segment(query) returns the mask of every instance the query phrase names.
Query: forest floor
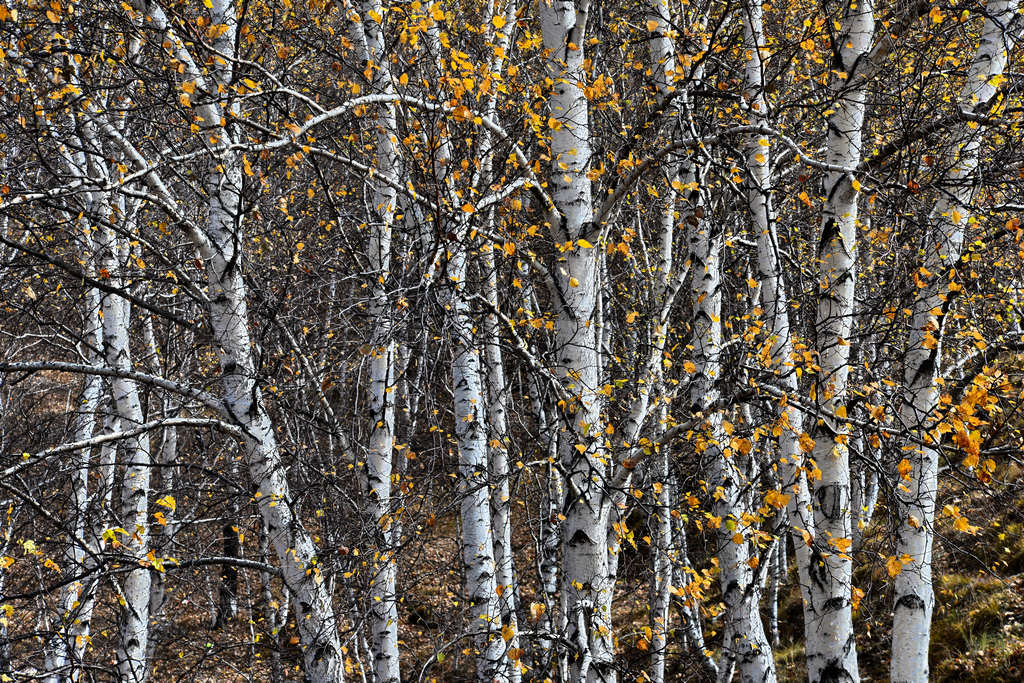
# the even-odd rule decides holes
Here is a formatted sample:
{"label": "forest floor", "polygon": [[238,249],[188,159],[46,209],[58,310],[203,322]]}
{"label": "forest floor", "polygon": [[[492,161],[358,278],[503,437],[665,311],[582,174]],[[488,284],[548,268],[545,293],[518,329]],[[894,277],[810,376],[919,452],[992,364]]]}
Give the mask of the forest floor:
{"label": "forest floor", "polygon": [[[1000,683],[1024,680],[1024,497],[1019,489],[1024,479],[1024,472],[1012,465],[992,489],[978,490],[976,482],[968,486],[945,486],[940,494],[940,506],[955,505],[972,526],[970,533],[954,529],[952,516],[939,514],[935,555],[935,582],[936,606],[933,618],[931,644],[931,680],[938,682],[959,682]],[[888,674],[892,601],[891,584],[884,561],[893,551],[893,539],[889,536],[885,508],[879,510],[867,535],[866,548],[858,558],[861,562],[855,573],[855,584],[866,592],[855,615],[861,675],[864,681],[888,681]],[[793,583],[780,607],[781,646],[776,650],[781,681],[804,680],[802,629],[799,592]]]}
{"label": "forest floor", "polygon": [[[978,485],[943,488],[940,505],[954,505],[970,522],[973,533],[955,530],[952,515],[940,515],[937,530],[935,585],[937,605],[932,630],[932,680],[995,682],[1024,680],[1024,495],[1020,493],[1024,472],[1012,467],[991,487],[978,491]],[[237,620],[218,631],[210,630],[210,605],[215,593],[216,576],[210,571],[198,571],[188,578],[180,572],[160,637],[155,679],[192,681],[267,680],[271,648],[264,624],[257,575],[242,571],[241,601]],[[401,573],[400,590],[406,596],[400,609],[404,672],[408,680],[455,682],[472,680],[472,656],[468,641],[458,639],[467,618],[460,598],[461,570],[456,514],[448,510],[422,531],[417,553]],[[884,506],[880,506],[858,559],[854,583],[865,592],[855,615],[861,673],[864,681],[888,681],[891,580],[884,561],[894,552]],[[625,548],[615,604],[615,620],[623,682],[639,680],[650,654],[642,647],[649,606],[643,531],[637,530],[638,549]],[[800,595],[793,574],[779,605],[780,644],[775,648],[781,681],[804,680]],[[517,512],[515,545],[522,578],[522,612],[529,614],[530,603],[541,599],[536,592],[534,542],[525,510]],[[112,673],[116,613],[102,608],[96,615],[93,633],[93,664],[101,681]],[[301,657],[293,618],[280,636],[281,653],[289,681],[298,671]],[[680,652],[671,652],[676,680],[698,680],[695,665],[684,662]],[[32,632],[33,609],[26,603],[16,616],[22,633]],[[25,654],[39,647],[38,639],[30,638],[14,644],[15,654]],[[709,647],[717,646],[714,620],[705,626]],[[695,566],[706,566],[706,549],[693,548]],[[100,605],[117,604],[108,586],[101,596]],[[523,680],[544,680],[539,671],[531,670]],[[529,619],[519,626],[526,634],[535,626]],[[713,606],[717,598],[712,591],[706,603]],[[97,653],[110,653],[101,661]]]}

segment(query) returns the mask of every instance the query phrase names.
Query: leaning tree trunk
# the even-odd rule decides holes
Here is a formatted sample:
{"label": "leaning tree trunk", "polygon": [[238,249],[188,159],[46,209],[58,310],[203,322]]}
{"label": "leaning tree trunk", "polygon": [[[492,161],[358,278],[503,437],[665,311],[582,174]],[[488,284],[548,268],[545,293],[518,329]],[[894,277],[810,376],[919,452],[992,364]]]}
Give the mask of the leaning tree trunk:
{"label": "leaning tree trunk", "polygon": [[[920,445],[905,454],[912,468],[896,493],[898,514],[897,555],[911,558],[895,578],[895,598],[890,676],[895,683],[912,683],[929,679],[928,650],[934,598],[932,583],[932,554],[939,460],[939,452],[929,435],[935,424],[940,391],[936,380],[940,373],[943,321],[952,292],[975,188],[983,130],[977,122],[972,130],[964,121],[955,132],[949,179],[950,190],[942,195],[931,213],[934,228],[928,233],[923,267],[920,272],[924,283],[913,306],[912,326],[905,367],[901,423],[910,426]],[[1016,0],[994,0],[986,7],[986,18],[975,57],[967,73],[958,104],[964,119],[976,121],[976,115],[996,95],[995,77],[1002,74],[1017,36],[1014,29],[1020,30]]]}
{"label": "leaning tree trunk", "polygon": [[[243,430],[245,459],[255,489],[254,496],[282,571],[282,578],[298,610],[296,617],[307,677],[314,683],[344,681],[344,664],[335,613],[316,559],[317,553],[312,538],[294,514],[292,496],[273,427],[258,386],[243,273],[243,210],[241,196],[243,181],[242,156],[230,146],[234,140],[232,122],[239,114],[237,101],[222,106],[215,97],[196,107],[196,121],[215,161],[206,178],[208,216],[205,234],[197,236],[206,269],[211,328],[219,353],[224,407],[226,411]],[[216,62],[209,71],[201,70],[158,3],[136,1],[147,14],[147,24],[160,33],[165,49],[178,61],[182,80],[191,82],[198,93],[230,92],[234,88],[233,61]],[[234,54],[238,27],[235,5],[227,0],[211,0],[210,21],[224,28],[212,46],[226,55]],[[153,175],[146,177],[161,193],[167,190]]]}

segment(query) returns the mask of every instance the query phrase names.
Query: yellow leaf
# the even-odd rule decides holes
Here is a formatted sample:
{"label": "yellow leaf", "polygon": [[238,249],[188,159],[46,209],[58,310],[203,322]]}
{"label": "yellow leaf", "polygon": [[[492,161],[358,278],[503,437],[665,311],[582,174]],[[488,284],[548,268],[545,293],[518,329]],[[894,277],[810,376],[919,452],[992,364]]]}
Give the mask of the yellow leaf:
{"label": "yellow leaf", "polygon": [[169,509],[173,512],[176,510],[176,502],[174,497],[169,494],[161,498],[156,501],[158,505],[165,507]]}
{"label": "yellow leaf", "polygon": [[188,93],[179,93],[179,101],[182,106],[186,107],[190,107],[191,105],[190,99]]}
{"label": "yellow leaf", "polygon": [[187,81],[180,84],[183,91],[189,94],[193,94],[195,90],[195,85],[194,81]]}
{"label": "yellow leaf", "polygon": [[570,287],[574,288],[579,286],[579,281],[574,277],[570,277],[569,282]]}
{"label": "yellow leaf", "polygon": [[898,557],[891,557],[887,560],[886,565],[887,571],[890,577],[894,577],[901,573],[903,566],[903,564]]}
{"label": "yellow leaf", "polygon": [[691,361],[685,361],[683,365],[684,369],[687,373],[692,374],[696,372],[696,368],[695,364]]}
{"label": "yellow leaf", "polygon": [[732,540],[734,544],[740,545],[744,543],[744,538],[742,534],[737,532],[732,536]]}
{"label": "yellow leaf", "polygon": [[655,20],[651,19],[646,22],[646,26],[649,32],[654,32],[658,29],[659,23]]}
{"label": "yellow leaf", "polygon": [[502,15],[497,15],[492,19],[492,23],[495,28],[499,29],[503,28],[506,24],[506,19]]}
{"label": "yellow leaf", "polygon": [[408,85],[409,79],[408,74],[404,73],[399,77],[399,81],[402,86],[404,86]]}
{"label": "yellow leaf", "polygon": [[628,324],[632,324],[640,314],[636,311],[630,311],[626,317],[626,321]]}
{"label": "yellow leaf", "polygon": [[807,433],[803,433],[799,438],[799,446],[802,452],[808,453],[814,450],[815,442]]}
{"label": "yellow leaf", "polygon": [[798,194],[801,201],[808,206],[813,206],[813,204],[805,190]]}
{"label": "yellow leaf", "polygon": [[904,458],[900,462],[897,467],[899,475],[905,480],[909,480],[909,476],[913,469],[912,464],[908,460]]}
{"label": "yellow leaf", "polygon": [[861,186],[860,182],[856,179],[852,179],[852,185],[853,189],[857,192],[861,192]]}
{"label": "yellow leaf", "polygon": [[515,634],[515,630],[509,625],[504,625],[502,628],[502,637],[506,643],[510,641],[514,638]]}
{"label": "yellow leaf", "polygon": [[546,605],[542,603],[537,602],[533,602],[530,606],[530,613],[532,621],[539,621],[541,617],[542,617],[546,610]]}
{"label": "yellow leaf", "polygon": [[580,247],[587,248],[592,248],[593,246],[588,240],[580,238],[577,243]]}
{"label": "yellow leaf", "polygon": [[462,205],[462,211],[468,214],[474,213],[476,209],[473,204],[467,202]]}

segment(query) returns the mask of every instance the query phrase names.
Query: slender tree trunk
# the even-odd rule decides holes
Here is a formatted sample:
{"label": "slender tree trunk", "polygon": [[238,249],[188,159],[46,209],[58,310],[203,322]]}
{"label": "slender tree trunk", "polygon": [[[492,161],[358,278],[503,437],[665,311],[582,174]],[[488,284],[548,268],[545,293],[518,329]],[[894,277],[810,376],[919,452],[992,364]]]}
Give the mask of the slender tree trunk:
{"label": "slender tree trunk", "polygon": [[[388,292],[390,277],[392,242],[397,195],[390,183],[397,181],[399,166],[396,134],[397,120],[394,105],[385,104],[378,107],[374,134],[376,147],[374,172],[381,180],[369,183],[372,189],[369,252],[371,283],[370,317],[373,322],[368,390],[370,435],[366,460],[367,510],[378,536],[369,597],[371,645],[374,661],[374,676],[379,683],[398,683],[401,677],[398,645],[397,572],[391,494],[395,425],[396,344]],[[380,24],[369,17],[383,15],[380,2],[369,0],[358,4],[358,13],[362,20],[352,23],[352,37],[368,68],[373,68],[373,87],[380,92],[391,92],[392,87],[386,46]]]}
{"label": "slender tree trunk", "polygon": [[752,458],[738,451],[729,456],[723,447],[730,442],[721,412],[716,405],[719,394],[717,383],[721,374],[722,328],[722,295],[720,285],[720,252],[723,235],[721,228],[699,219],[690,226],[690,254],[693,277],[691,293],[693,309],[693,360],[696,370],[690,392],[691,410],[703,419],[701,434],[696,443],[698,452],[712,472],[709,489],[718,491],[712,509],[718,524],[717,543],[721,587],[725,604],[723,653],[719,669],[720,680],[729,680],[734,665],[743,681],[776,681],[776,673],[772,652],[765,636],[759,611],[760,585],[754,579],[750,560],[752,556],[744,488],[752,484]]}
{"label": "slender tree trunk", "polygon": [[[748,175],[747,202],[758,244],[757,271],[768,336],[759,357],[763,366],[776,377],[788,396],[797,397],[799,389],[796,375],[790,363],[793,348],[785,281],[771,199],[771,164],[769,139],[761,134],[748,135],[744,150]],[[779,442],[779,460],[778,475],[785,500],[789,528],[793,538],[803,605],[805,632],[811,638],[817,623],[818,604],[810,588],[809,576],[812,560],[811,540],[814,534],[814,524],[804,465],[804,453],[799,439],[803,432],[803,415],[787,400],[779,403],[777,428],[772,432]],[[744,6],[744,46],[747,53],[744,74],[744,92],[751,124],[765,124],[768,114],[764,88],[764,60],[763,9],[760,0],[752,0]]]}
{"label": "slender tree trunk", "polygon": [[[847,428],[844,423],[826,415],[811,431],[814,442],[812,456],[821,474],[813,489],[815,544],[810,573],[810,601],[816,611],[806,630],[809,681],[859,681],[855,636],[852,623],[852,561],[847,551],[852,543],[850,524],[850,477]],[[819,290],[816,323],[819,370],[812,399],[828,414],[845,415],[849,366],[849,339],[853,321],[858,203],[858,187],[852,172],[828,171],[824,184],[825,202],[817,257],[819,266]],[[826,161],[837,168],[855,168],[861,159],[861,142],[868,82],[863,75],[874,32],[873,0],[849,2],[836,40],[839,48],[834,55],[837,79],[832,87],[836,100],[827,124]]]}
{"label": "slender tree trunk", "polygon": [[[951,189],[940,197],[931,214],[932,227],[927,236],[924,265],[920,272],[925,282],[913,307],[912,327],[905,367],[901,422],[912,427],[912,433],[926,443],[934,443],[936,436],[928,436],[935,423],[940,391],[936,381],[940,371],[943,323],[955,267],[960,258],[965,231],[976,186],[975,182],[983,131],[961,124],[955,135],[949,178]],[[913,683],[929,679],[928,649],[934,598],[932,583],[932,554],[939,460],[938,449],[924,444],[905,454],[912,467],[908,480],[896,492],[898,518],[897,555],[911,557],[896,577],[891,667],[891,680],[895,683]],[[1020,31],[1016,0],[994,0],[988,4],[980,41],[959,99],[960,111],[970,116],[988,103],[997,92],[992,78],[1002,74],[1017,36],[1010,27],[1016,20]]]}
{"label": "slender tree trunk", "polygon": [[[508,643],[509,651],[519,652],[518,587],[515,579],[512,543],[511,502],[508,451],[509,440],[506,413],[507,392],[498,318],[490,312],[484,321],[488,426],[491,430],[491,437],[488,442],[491,489],[491,521],[496,570],[496,588],[499,592],[499,605],[502,625],[513,630]],[[492,308],[498,310],[497,274],[493,248],[484,252],[482,262],[484,273],[485,296]],[[514,683],[522,679],[519,664],[509,659],[507,677]]]}
{"label": "slender tree trunk", "polygon": [[[130,561],[138,565],[129,572],[122,586],[122,609],[117,659],[119,676],[123,680],[139,683],[145,680],[147,671],[146,660],[149,632],[150,571],[146,557],[149,550],[148,497],[150,490],[150,445],[148,433],[127,440],[125,451],[126,463],[121,491],[121,513],[122,523],[129,535],[122,543]],[[131,303],[117,296],[109,294],[102,297],[103,328],[103,348],[107,366],[129,373],[133,368],[129,337]],[[129,428],[145,421],[136,382],[125,378],[113,378],[111,382],[111,390],[116,410],[124,426]],[[110,274],[112,280],[122,287],[120,260],[127,252],[126,245],[121,245],[112,230],[106,230],[100,249],[98,261]],[[112,221],[125,220],[124,210],[110,217]]]}
{"label": "slender tree trunk", "polygon": [[463,561],[465,568],[467,600],[471,608],[470,630],[478,634],[475,640],[478,653],[476,666],[477,680],[486,683],[499,676],[507,676],[507,665],[503,664],[505,646],[501,633],[501,612],[497,592],[491,513],[491,497],[489,489],[487,436],[484,421],[484,379],[475,341],[474,322],[466,288],[468,268],[465,246],[456,243],[450,254],[449,275],[453,282],[453,335],[454,353],[452,370],[455,405],[456,434],[459,450],[459,477],[461,509]]}
{"label": "slender tree trunk", "polygon": [[556,369],[572,399],[563,412],[569,428],[561,447],[560,459],[567,474],[563,529],[563,564],[562,599],[568,626],[567,637],[575,649],[570,656],[570,681],[613,681],[613,636],[608,594],[614,589],[609,580],[608,511],[602,488],[608,461],[603,441],[600,360],[597,312],[600,250],[580,245],[578,240],[591,237],[593,210],[590,181],[585,175],[590,162],[588,102],[581,86],[586,79],[583,69],[588,0],[555,0],[539,4],[544,47],[550,51],[546,66],[553,84],[548,103],[551,117],[560,123],[551,133],[551,194],[557,211],[556,239],[574,242],[555,275],[560,294],[556,325]]}
{"label": "slender tree trunk", "polygon": [[652,563],[650,625],[652,636],[650,645],[651,657],[651,683],[664,683],[670,628],[670,614],[672,579],[672,562],[670,551],[672,543],[670,470],[668,449],[663,449],[654,462],[652,482],[654,504],[652,528]]}

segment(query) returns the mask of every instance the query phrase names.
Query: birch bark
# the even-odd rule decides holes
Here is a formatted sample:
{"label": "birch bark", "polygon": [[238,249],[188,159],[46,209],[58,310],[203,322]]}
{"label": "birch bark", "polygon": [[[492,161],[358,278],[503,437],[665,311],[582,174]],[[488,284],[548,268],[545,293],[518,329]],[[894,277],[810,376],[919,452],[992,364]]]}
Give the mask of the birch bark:
{"label": "birch bark", "polygon": [[715,490],[713,513],[718,521],[717,543],[720,579],[725,606],[723,651],[719,665],[719,680],[729,681],[736,669],[742,681],[776,681],[776,672],[772,652],[764,632],[759,610],[761,584],[754,580],[750,559],[750,543],[744,489],[752,483],[751,458],[738,452],[728,455],[724,447],[730,440],[724,426],[721,412],[716,405],[719,395],[718,383],[721,375],[722,328],[721,323],[722,307],[720,250],[724,231],[698,218],[696,211],[690,233],[691,285],[693,362],[696,367],[690,390],[691,411],[702,419],[702,433],[697,443],[698,452],[712,472],[708,487]]}
{"label": "birch bark", "polygon": [[586,25],[590,4],[588,0],[554,0],[540,3],[540,20],[544,47],[547,55],[546,69],[553,83],[548,102],[549,115],[559,123],[551,132],[551,191],[557,214],[551,227],[557,242],[573,242],[556,274],[559,298],[555,329],[557,358],[555,369],[572,398],[563,411],[569,428],[559,450],[566,477],[566,500],[564,509],[562,602],[568,625],[568,639],[575,649],[570,662],[571,681],[611,681],[615,679],[610,597],[608,542],[608,509],[601,486],[607,476],[607,453],[601,437],[600,362],[597,310],[600,250],[578,244],[580,239],[593,238],[593,204],[590,180],[585,176],[591,159],[588,101],[583,93]]}
{"label": "birch bark", "polygon": [[[926,444],[933,443],[937,435],[931,435],[940,394],[936,379],[940,374],[943,320],[955,268],[960,259],[965,231],[977,185],[975,181],[983,135],[982,124],[969,127],[964,121],[954,133],[951,166],[948,176],[950,189],[941,196],[931,213],[932,228],[926,237],[925,260],[920,273],[925,281],[913,306],[912,323],[903,384],[904,398],[899,418]],[[922,445],[906,454],[912,468],[907,485],[896,491],[898,515],[897,555],[911,557],[895,578],[895,601],[892,637],[891,680],[897,683],[915,683],[929,678],[928,650],[934,598],[932,583],[932,554],[939,460],[938,448]],[[994,0],[988,4],[978,48],[968,70],[958,103],[963,118],[970,119],[997,94],[993,79],[1003,73],[1022,24],[1017,0]]]}
{"label": "birch bark", "polygon": [[[148,497],[150,492],[151,458],[149,437],[146,432],[127,440],[124,451],[127,462],[121,489],[120,511],[122,525],[129,535],[124,543],[126,553],[136,565],[127,575],[122,588],[122,608],[117,658],[118,675],[122,680],[140,682],[146,679],[149,627],[150,569],[145,564],[149,546]],[[103,351],[107,365],[116,370],[129,372],[133,369],[129,330],[131,305],[128,301],[116,295],[105,294],[101,301],[103,336]],[[126,429],[145,422],[137,385],[134,380],[116,376],[110,383],[115,409]],[[124,289],[121,261],[127,256],[127,248],[111,228],[102,229],[97,260],[100,266],[108,271],[114,286]],[[131,220],[133,216],[127,214],[121,201],[109,217],[109,223],[116,224]]]}
{"label": "birch bark", "polygon": [[[749,177],[747,203],[757,242],[757,272],[767,332],[760,358],[767,370],[775,375],[788,396],[797,397],[799,389],[792,362],[793,346],[784,273],[772,206],[770,141],[762,134],[749,135],[744,146],[745,160]],[[805,633],[809,638],[817,622],[816,615],[820,607],[810,589],[811,547],[807,539],[814,536],[814,523],[804,465],[804,455],[799,438],[803,432],[803,416],[790,402],[781,400],[778,410],[777,435],[779,446],[779,475],[785,496],[789,530],[793,538],[804,615]],[[760,0],[754,0],[744,6],[744,46],[747,57],[744,72],[744,95],[751,124],[768,124],[768,103],[765,96],[763,51],[766,47],[763,29],[763,8]]]}
{"label": "birch bark", "polygon": [[[298,610],[296,617],[307,677],[314,683],[344,681],[344,670],[335,614],[318,564],[313,540],[293,513],[291,493],[272,424],[257,383],[243,271],[242,156],[230,146],[234,138],[230,122],[239,115],[237,100],[222,106],[215,98],[196,107],[196,122],[210,144],[215,163],[204,181],[208,196],[208,222],[199,248],[206,266],[211,327],[219,349],[225,409],[243,430],[246,465],[256,488],[255,497],[270,540],[281,567],[283,580]],[[198,93],[217,93],[220,86],[229,91],[233,80],[233,62],[219,60],[208,72],[200,69],[158,3],[135,0],[153,28],[162,35],[164,46],[183,68],[182,78],[194,83]],[[230,0],[212,0],[210,12],[213,23],[227,27],[212,44],[222,54],[234,55],[238,25],[235,3]]]}
{"label": "birch bark", "polygon": [[[851,541],[850,516],[850,475],[846,425],[827,416],[818,421],[811,435],[815,441],[812,457],[821,475],[813,490],[815,544],[810,573],[809,591],[815,615],[806,630],[809,681],[859,680],[855,636],[852,623],[852,561],[845,551]],[[819,372],[815,386],[815,400],[828,414],[844,414],[849,370],[849,338],[853,320],[858,204],[858,189],[852,172],[830,171],[825,176],[822,232],[818,247],[819,287],[816,325]],[[863,73],[874,35],[874,1],[849,2],[842,18],[835,54],[834,110],[827,122],[826,161],[835,167],[851,170],[860,162],[867,87]]]}
{"label": "birch bark", "polygon": [[478,351],[476,347],[472,313],[466,290],[467,258],[464,244],[455,244],[450,253],[449,273],[453,283],[453,335],[454,353],[452,369],[455,407],[456,433],[459,449],[459,476],[461,508],[463,558],[465,568],[467,599],[471,607],[471,630],[476,633],[477,656],[477,681],[485,683],[500,676],[507,681],[508,667],[503,663],[505,647],[500,635],[501,613],[497,598],[489,484],[487,437],[484,422],[484,380]]}
{"label": "birch bark", "polygon": [[[366,459],[367,512],[378,533],[370,596],[370,644],[374,662],[374,674],[379,683],[397,683],[401,678],[398,645],[398,617],[396,597],[397,566],[394,551],[391,492],[396,415],[394,386],[396,381],[395,365],[396,344],[388,292],[391,263],[392,239],[398,197],[393,187],[399,173],[399,164],[396,135],[397,117],[393,103],[377,106],[375,126],[375,156],[369,185],[372,193],[369,247],[372,334],[368,392],[370,433]],[[393,88],[383,33],[380,24],[369,17],[383,15],[381,4],[375,0],[360,3],[358,13],[351,9],[353,41],[371,73],[370,84],[375,92],[392,92]]]}

